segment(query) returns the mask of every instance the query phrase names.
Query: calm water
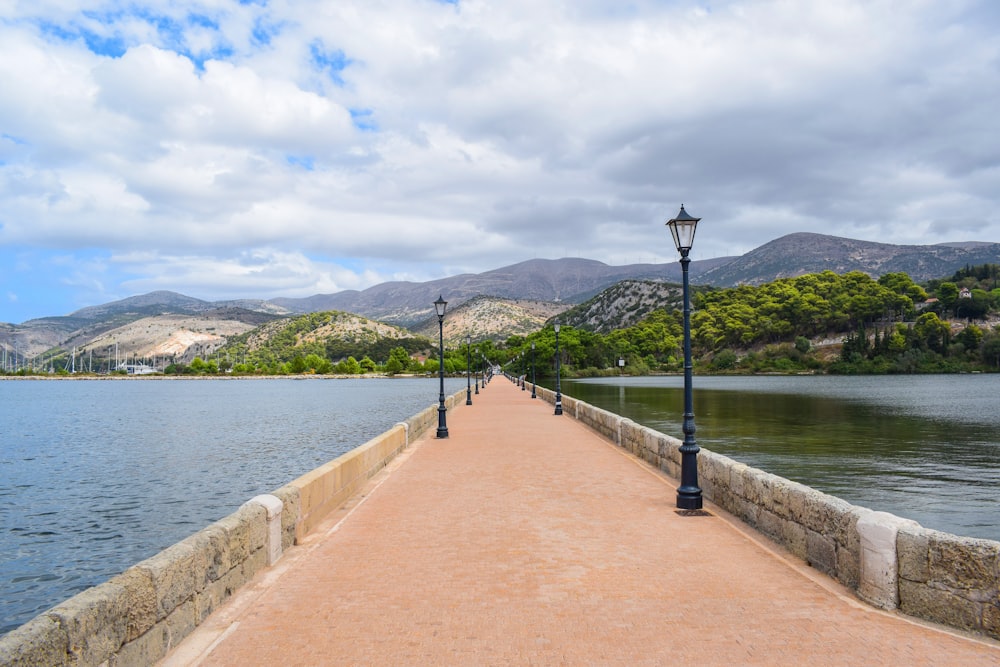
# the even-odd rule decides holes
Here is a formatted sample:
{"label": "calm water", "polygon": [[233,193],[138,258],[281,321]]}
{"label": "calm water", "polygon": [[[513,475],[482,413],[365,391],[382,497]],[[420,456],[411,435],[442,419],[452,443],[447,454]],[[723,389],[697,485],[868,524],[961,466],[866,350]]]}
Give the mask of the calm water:
{"label": "calm water", "polygon": [[[868,377],[801,376],[795,377],[694,377],[694,409],[699,446],[845,499],[851,503],[917,520],[923,526],[961,535],[1000,540],[1000,375],[956,375],[952,376]],[[564,393],[682,439],[683,377],[647,377],[563,382]]]}
{"label": "calm water", "polygon": [[[355,447],[431,405],[438,404],[438,379],[393,379],[61,381],[0,381],[0,635],[80,591],[99,583],[227,515],[255,495],[267,493]],[[465,386],[465,379],[445,379],[448,395]]]}

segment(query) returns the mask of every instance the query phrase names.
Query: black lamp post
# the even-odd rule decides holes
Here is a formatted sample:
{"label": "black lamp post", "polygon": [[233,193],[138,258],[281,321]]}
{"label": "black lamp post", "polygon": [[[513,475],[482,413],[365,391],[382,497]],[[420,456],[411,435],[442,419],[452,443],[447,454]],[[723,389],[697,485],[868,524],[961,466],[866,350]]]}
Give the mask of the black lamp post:
{"label": "black lamp post", "polygon": [[685,510],[697,510],[703,508],[702,492],[698,485],[697,456],[700,449],[695,440],[695,425],[693,408],[689,281],[689,253],[693,244],[697,224],[700,219],[690,216],[682,205],[677,216],[666,223],[670,230],[676,247],[681,256],[683,291],[684,376],[684,410],[682,431],[684,435],[683,445],[678,449],[681,453],[681,484],[677,492],[676,507]]}
{"label": "black lamp post", "polygon": [[521,366],[521,390],[526,391],[527,362],[527,356],[522,353],[521,358],[522,361]]}
{"label": "black lamp post", "polygon": [[471,335],[467,334],[466,340],[467,346],[467,366],[466,370],[467,380],[467,398],[466,405],[472,405],[471,378]]}
{"label": "black lamp post", "polygon": [[435,309],[439,322],[439,351],[440,356],[439,371],[440,388],[439,397],[437,438],[449,438],[448,430],[446,422],[446,413],[444,389],[444,358],[443,335],[443,320],[447,304],[440,295],[438,300],[434,302]]}
{"label": "black lamp post", "polygon": [[555,406],[554,415],[563,415],[560,377],[561,373],[561,366],[559,342],[560,323],[556,321],[553,326],[555,335],[556,357],[556,362],[555,366],[556,374],[556,387]]}
{"label": "black lamp post", "polygon": [[535,342],[531,342],[531,361],[532,383],[532,391],[531,398],[533,399],[537,398],[536,392],[535,371],[535,350],[536,346]]}

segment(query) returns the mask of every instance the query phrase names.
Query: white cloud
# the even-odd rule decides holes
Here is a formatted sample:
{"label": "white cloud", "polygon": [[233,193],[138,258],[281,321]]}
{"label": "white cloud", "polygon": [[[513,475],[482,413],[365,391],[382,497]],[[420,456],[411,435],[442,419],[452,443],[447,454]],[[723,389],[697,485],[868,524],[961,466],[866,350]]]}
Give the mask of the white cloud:
{"label": "white cloud", "polygon": [[[395,274],[438,278],[445,271],[478,271],[534,257],[581,256],[610,261],[662,247],[658,254],[672,258],[661,224],[683,202],[704,220],[695,256],[741,253],[786,233],[805,230],[902,243],[1000,239],[996,179],[1000,166],[1000,142],[994,128],[1000,97],[1000,13],[986,0],[955,3],[836,0],[817,4],[769,0],[659,3],[592,0],[580,3],[393,0],[354,2],[181,0],[140,2],[43,0],[0,8],[0,248],[99,248],[118,259],[153,248],[155,260],[120,264],[135,273],[125,287],[221,292],[314,293],[369,284]],[[264,257],[266,269],[251,270],[253,257]]]}

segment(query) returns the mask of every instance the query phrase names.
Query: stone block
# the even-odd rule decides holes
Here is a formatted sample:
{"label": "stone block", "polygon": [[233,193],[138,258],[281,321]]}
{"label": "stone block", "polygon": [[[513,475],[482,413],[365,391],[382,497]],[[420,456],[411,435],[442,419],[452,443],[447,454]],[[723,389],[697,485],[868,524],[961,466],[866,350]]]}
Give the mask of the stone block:
{"label": "stone block", "polygon": [[154,626],[157,618],[157,599],[154,585],[149,571],[141,568],[132,567],[110,580],[124,589],[125,601],[126,643],[132,641],[141,636]]}
{"label": "stone block", "polygon": [[166,649],[169,643],[169,638],[165,620],[160,623],[140,637],[123,646],[109,662],[109,667],[144,665],[152,665],[165,655]]}
{"label": "stone block", "polygon": [[796,484],[784,478],[777,477],[772,490],[773,504],[773,511],[783,518],[799,523],[801,523],[793,517],[792,505],[793,507],[793,498],[797,493]]}
{"label": "stone block", "polygon": [[757,505],[744,498],[740,498],[734,506],[734,512],[742,521],[755,528],[759,525],[760,521],[761,508]]}
{"label": "stone block", "polygon": [[899,609],[906,614],[965,630],[979,631],[983,604],[965,599],[951,592],[904,580],[899,580]]}
{"label": "stone block", "polygon": [[929,531],[928,561],[929,565],[928,583],[932,585],[936,584],[962,592],[963,596],[979,601],[989,601],[996,598],[998,591],[998,562],[1000,562],[1000,542],[957,536],[936,531]]}
{"label": "stone block", "polygon": [[128,632],[126,620],[127,614],[127,599],[125,589],[120,585],[109,581],[85,590],[51,609],[47,614],[57,619],[67,632],[70,654],[75,662],[82,664],[99,664],[109,658],[125,643]]}
{"label": "stone block", "polygon": [[794,555],[804,561],[808,561],[808,534],[805,528],[801,525],[783,518],[775,514],[781,525],[780,543]]}
{"label": "stone block", "polygon": [[169,650],[175,647],[196,628],[200,621],[195,602],[193,599],[177,607],[165,620],[167,641],[160,649],[161,653],[155,659],[162,658]]}
{"label": "stone block", "polygon": [[809,488],[803,499],[801,523],[808,529],[824,535],[834,535],[841,527],[844,516],[853,510],[853,506],[840,499]]}
{"label": "stone block", "polygon": [[930,539],[926,530],[922,528],[910,528],[902,527],[897,534],[897,564],[899,577],[915,583],[926,583],[930,577],[929,554],[929,545]]}
{"label": "stone block", "polygon": [[298,487],[287,484],[271,494],[282,502],[281,516],[281,551],[287,551],[295,542],[295,528],[299,523],[301,516],[301,500]]}
{"label": "stone block", "polygon": [[830,537],[822,535],[813,531],[806,531],[806,560],[812,567],[825,574],[835,577],[838,569],[836,542]]}
{"label": "stone block", "polygon": [[69,638],[65,628],[61,625],[56,617],[42,614],[6,634],[0,636],[0,665],[12,667],[35,667],[39,665],[61,665],[69,662]]}
{"label": "stone block", "polygon": [[282,546],[282,536],[281,517],[283,506],[281,500],[272,495],[262,494],[253,498],[248,502],[260,504],[265,509],[266,527],[267,536],[264,547],[267,554],[267,565],[273,565],[281,556],[283,551]]}
{"label": "stone block", "polygon": [[734,495],[742,498],[746,498],[745,491],[744,475],[748,467],[746,464],[734,462],[732,466],[730,466],[729,471],[730,478],[729,485],[731,490]]}
{"label": "stone block", "polygon": [[782,532],[783,526],[780,518],[758,505],[760,509],[756,526],[757,530],[775,541],[782,543]]}
{"label": "stone block", "polygon": [[859,519],[856,525],[861,544],[860,577],[857,593],[861,598],[874,606],[884,609],[894,609],[899,605],[897,556],[896,550],[897,534],[900,528],[904,526],[912,530],[920,527],[915,522],[884,512],[870,512]]}
{"label": "stone block", "polygon": [[857,589],[860,578],[860,548],[852,550],[838,546],[836,556],[837,562],[836,579],[845,586],[853,590]]}
{"label": "stone block", "polygon": [[1000,639],[1000,599],[990,603],[984,604],[983,609],[983,613],[982,628],[984,633],[996,639]]}
{"label": "stone block", "polygon": [[196,564],[198,555],[193,545],[185,540],[170,547],[156,555],[134,566],[149,573],[156,593],[157,605],[157,621],[162,620],[181,604],[190,599],[204,586],[198,586],[199,570]]}

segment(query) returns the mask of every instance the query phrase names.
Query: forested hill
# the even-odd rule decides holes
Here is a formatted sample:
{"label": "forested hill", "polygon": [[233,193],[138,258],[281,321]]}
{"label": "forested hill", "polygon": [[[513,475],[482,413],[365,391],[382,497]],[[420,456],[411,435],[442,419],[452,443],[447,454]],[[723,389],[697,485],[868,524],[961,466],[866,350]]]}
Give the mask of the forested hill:
{"label": "forested hill", "polygon": [[697,278],[697,283],[718,286],[733,286],[741,284],[761,284],[782,278],[826,271],[843,274],[852,271],[859,271],[875,277],[889,273],[907,273],[916,283],[950,275],[965,265],[995,264],[1000,262],[1000,243],[963,243],[916,246],[879,243],[805,232],[787,235],[763,245],[728,263],[707,270]]}

